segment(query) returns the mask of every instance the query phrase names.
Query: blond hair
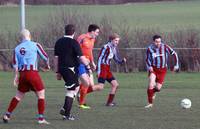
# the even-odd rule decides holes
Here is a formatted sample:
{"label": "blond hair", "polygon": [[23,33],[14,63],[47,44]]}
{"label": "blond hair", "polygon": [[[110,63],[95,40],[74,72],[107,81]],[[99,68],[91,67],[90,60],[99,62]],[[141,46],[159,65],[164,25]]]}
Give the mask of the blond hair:
{"label": "blond hair", "polygon": [[117,33],[112,33],[109,37],[109,41],[111,41],[117,38],[121,38],[120,37]]}
{"label": "blond hair", "polygon": [[30,39],[31,37],[30,31],[27,29],[23,29],[20,33],[20,38],[23,39]]}

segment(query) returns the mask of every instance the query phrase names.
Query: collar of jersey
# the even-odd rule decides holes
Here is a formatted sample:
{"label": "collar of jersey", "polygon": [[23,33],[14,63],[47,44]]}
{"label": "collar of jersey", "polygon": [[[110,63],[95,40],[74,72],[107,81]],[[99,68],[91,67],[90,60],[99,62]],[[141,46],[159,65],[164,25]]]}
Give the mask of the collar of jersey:
{"label": "collar of jersey", "polygon": [[69,35],[65,35],[63,36],[69,38],[73,39],[73,36]]}

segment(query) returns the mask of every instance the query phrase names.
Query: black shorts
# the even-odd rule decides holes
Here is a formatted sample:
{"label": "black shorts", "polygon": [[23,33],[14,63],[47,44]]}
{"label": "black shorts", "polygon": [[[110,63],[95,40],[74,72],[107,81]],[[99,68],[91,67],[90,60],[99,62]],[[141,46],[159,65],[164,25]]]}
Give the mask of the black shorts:
{"label": "black shorts", "polygon": [[63,68],[59,70],[59,71],[63,78],[65,82],[65,87],[69,90],[75,90],[77,86],[78,87],[79,86],[78,75],[78,68],[76,67],[69,67],[67,68]]}

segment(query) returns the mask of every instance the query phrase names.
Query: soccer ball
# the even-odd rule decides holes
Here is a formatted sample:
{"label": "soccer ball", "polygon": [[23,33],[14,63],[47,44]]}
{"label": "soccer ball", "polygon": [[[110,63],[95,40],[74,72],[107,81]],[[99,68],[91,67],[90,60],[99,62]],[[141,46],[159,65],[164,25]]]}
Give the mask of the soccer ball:
{"label": "soccer ball", "polygon": [[182,108],[187,109],[191,108],[191,106],[192,104],[190,99],[186,98],[185,98],[181,100],[181,104],[180,104]]}

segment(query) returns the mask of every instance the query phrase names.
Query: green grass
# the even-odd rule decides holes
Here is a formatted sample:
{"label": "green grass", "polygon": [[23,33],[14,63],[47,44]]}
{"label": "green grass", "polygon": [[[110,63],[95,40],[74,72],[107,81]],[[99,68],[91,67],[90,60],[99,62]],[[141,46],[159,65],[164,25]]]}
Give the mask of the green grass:
{"label": "green grass", "polygon": [[[90,110],[82,110],[78,109],[76,100],[74,103],[72,112],[79,118],[75,121],[63,121],[58,113],[61,106],[62,106],[64,99],[64,92],[63,81],[56,81],[54,73],[48,72],[50,73],[41,73],[41,75],[44,80],[46,87],[46,101],[47,99],[46,114],[47,120],[51,121],[51,125],[40,126],[36,124],[35,116],[37,112],[36,108],[37,106],[37,100],[32,92],[27,94],[14,112],[13,117],[9,124],[4,124],[0,121],[0,129],[200,129],[199,117],[200,115],[200,102],[199,104],[200,97],[199,93],[200,89],[199,80],[200,73],[186,73],[174,74],[168,73],[165,83],[161,92],[157,95],[154,107],[149,110],[144,109],[144,105],[146,104],[146,95],[147,73],[115,74],[120,84],[120,87],[116,95],[116,101],[119,106],[111,108],[104,106],[110,88],[107,84],[103,91],[90,94],[87,98],[87,102],[93,108]],[[5,112],[10,100],[15,93],[16,89],[12,87],[12,80],[13,74],[10,72],[0,72],[0,111],[1,115]],[[181,109],[180,104],[181,99],[186,97],[192,100],[192,108],[188,110]]]}
{"label": "green grass", "polygon": [[[104,15],[108,16],[112,20],[113,24],[116,24],[116,27],[120,25],[120,23],[124,23],[130,25],[131,27],[146,28],[161,28],[162,31],[172,31],[176,28],[181,29],[189,27],[199,28],[200,24],[199,22],[200,20],[200,0],[192,1],[167,2],[143,3],[139,3],[119,5],[75,5],[53,6],[26,6],[26,24],[28,28],[33,28],[38,27],[39,24],[45,24],[45,23],[50,15],[53,15],[58,12],[62,9],[82,14],[87,14],[98,23]],[[14,31],[19,30],[19,11],[20,11],[19,7],[12,7],[0,6],[0,29],[2,32],[7,30]]]}

